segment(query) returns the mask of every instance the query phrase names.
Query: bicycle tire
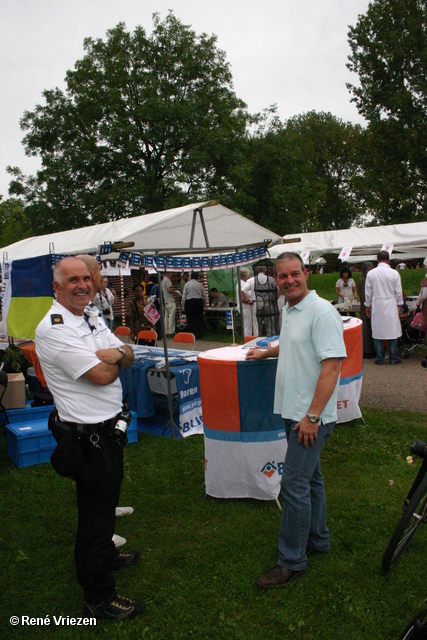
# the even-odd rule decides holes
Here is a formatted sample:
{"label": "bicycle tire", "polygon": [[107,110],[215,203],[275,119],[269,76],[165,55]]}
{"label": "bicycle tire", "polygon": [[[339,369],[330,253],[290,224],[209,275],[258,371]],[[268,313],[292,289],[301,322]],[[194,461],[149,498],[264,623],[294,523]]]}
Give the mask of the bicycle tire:
{"label": "bicycle tire", "polygon": [[427,474],[422,480],[409,503],[405,509],[401,518],[390,540],[382,560],[382,567],[384,572],[388,572],[409,544],[420,524],[427,521],[427,495],[425,495],[427,491]]}

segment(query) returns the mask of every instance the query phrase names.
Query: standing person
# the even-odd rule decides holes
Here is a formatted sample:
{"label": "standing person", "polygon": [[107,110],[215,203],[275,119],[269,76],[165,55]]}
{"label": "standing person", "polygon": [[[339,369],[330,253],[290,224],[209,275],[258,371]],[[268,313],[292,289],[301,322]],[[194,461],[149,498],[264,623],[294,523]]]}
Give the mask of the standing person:
{"label": "standing person", "polygon": [[204,287],[198,280],[198,272],[191,272],[191,278],[184,287],[181,304],[184,309],[187,319],[187,323],[188,331],[194,334],[197,339],[203,339],[203,312],[208,303],[207,295]]}
{"label": "standing person", "polygon": [[149,304],[148,299],[143,292],[143,288],[141,284],[137,284],[133,286],[134,298],[129,302],[127,314],[129,321],[131,333],[131,338],[135,343],[139,331],[143,329],[148,329],[153,327],[146,317],[144,313],[145,307]]}
{"label": "standing person", "polygon": [[372,262],[365,262],[362,266],[361,274],[357,285],[357,289],[360,302],[360,317],[363,323],[363,357],[367,359],[374,358],[375,356],[375,350],[372,335],[371,320],[366,316],[365,297],[365,291],[366,275],[373,267]]}
{"label": "standing person", "polygon": [[175,292],[170,277],[171,274],[165,273],[161,284],[165,311],[164,315],[165,319],[165,331],[166,335],[173,335],[175,332],[175,322],[176,310],[175,295],[180,295],[179,292]]}
{"label": "standing person", "polygon": [[375,364],[384,365],[385,358],[384,340],[388,340],[389,354],[389,361],[391,365],[401,364],[402,360],[398,356],[398,339],[402,334],[401,324],[399,318],[400,307],[403,303],[403,298],[400,273],[391,269],[389,253],[382,250],[377,254],[378,266],[367,273],[365,287],[365,304],[367,317],[371,319],[372,333],[376,355]]}
{"label": "standing person", "polygon": [[242,301],[242,308],[240,308],[239,293],[239,287],[237,283],[236,290],[237,311],[241,314],[243,326],[244,336],[255,336],[258,332],[254,333],[252,318],[253,306],[255,302],[255,295],[253,289],[253,280],[251,287],[250,278],[250,270],[246,267],[242,267],[239,269],[241,282],[240,284]]}
{"label": "standing person", "polygon": [[287,440],[287,451],[284,466],[281,491],[284,500],[278,546],[278,560],[275,566],[256,581],[262,589],[282,588],[305,573],[307,561],[307,549],[321,553],[327,552],[330,547],[330,536],[326,523],[326,498],[320,466],[320,454],[326,441],[333,431],[337,416],[337,396],[340,374],[340,361],[347,356],[343,338],[343,323],[338,313],[331,304],[308,289],[307,282],[308,273],[299,255],[294,253],[283,253],[276,259],[275,278],[280,291],[285,295],[287,303],[283,309],[282,325],[279,345],[265,350],[255,348],[248,351],[247,358],[257,360],[278,355],[274,411],[283,417]]}
{"label": "standing person", "polygon": [[280,329],[279,324],[279,311],[277,302],[278,296],[277,286],[273,277],[269,275],[266,266],[259,266],[254,281],[254,290],[256,298],[257,317],[258,323],[259,334],[269,337],[278,334]]}
{"label": "standing person", "polygon": [[421,306],[421,309],[423,313],[425,323],[427,328],[427,258],[423,261],[423,266],[425,270],[425,276],[422,281],[420,285],[420,294],[417,300],[417,306]]}
{"label": "standing person", "polygon": [[113,330],[114,320],[113,305],[117,300],[117,296],[114,291],[108,288],[108,280],[107,276],[102,276],[101,278],[99,291],[96,294],[93,301],[102,314],[106,325],[112,332]]}
{"label": "standing person", "polygon": [[119,377],[120,369],[130,367],[133,361],[133,353],[129,346],[124,345],[109,331],[97,312],[85,313],[92,291],[92,280],[88,268],[81,259],[68,257],[56,264],[53,273],[53,286],[56,297],[51,308],[36,329],[36,350],[48,385],[56,403],[56,412],[50,417],[53,432],[64,432],[55,451],[57,463],[64,467],[63,473],[74,477],[76,482],[78,521],[75,549],[75,560],[78,580],[84,590],[86,614],[116,620],[135,617],[145,610],[145,604],[116,595],[113,570],[136,563],[139,556],[137,551],[122,554],[117,551],[112,540],[115,524],[115,512],[118,502],[123,474],[123,447],[116,439],[115,427],[122,412],[122,389]]}

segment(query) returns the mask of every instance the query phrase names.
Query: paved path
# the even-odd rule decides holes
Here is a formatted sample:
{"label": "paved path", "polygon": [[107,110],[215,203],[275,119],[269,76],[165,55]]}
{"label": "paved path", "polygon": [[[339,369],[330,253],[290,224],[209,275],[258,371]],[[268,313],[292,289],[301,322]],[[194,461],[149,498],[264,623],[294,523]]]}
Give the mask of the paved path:
{"label": "paved path", "polygon": [[[389,409],[404,409],[427,413],[427,369],[421,367],[421,359],[427,355],[427,351],[424,356],[419,354],[411,355],[398,366],[391,366],[387,365],[379,366],[374,364],[374,360],[364,360],[363,382],[360,406],[365,407]],[[200,351],[227,346],[225,343],[197,340],[195,348]],[[172,340],[168,340],[168,346],[172,347]]]}

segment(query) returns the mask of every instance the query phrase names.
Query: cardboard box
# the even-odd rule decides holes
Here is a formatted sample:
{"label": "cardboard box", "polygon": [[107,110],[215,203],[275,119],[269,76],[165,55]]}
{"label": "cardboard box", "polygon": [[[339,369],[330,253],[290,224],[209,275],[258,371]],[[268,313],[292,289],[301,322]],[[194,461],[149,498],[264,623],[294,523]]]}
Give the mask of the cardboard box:
{"label": "cardboard box", "polygon": [[8,409],[24,408],[26,403],[25,396],[25,380],[22,373],[10,373],[8,376],[8,385],[2,401],[3,406]]}

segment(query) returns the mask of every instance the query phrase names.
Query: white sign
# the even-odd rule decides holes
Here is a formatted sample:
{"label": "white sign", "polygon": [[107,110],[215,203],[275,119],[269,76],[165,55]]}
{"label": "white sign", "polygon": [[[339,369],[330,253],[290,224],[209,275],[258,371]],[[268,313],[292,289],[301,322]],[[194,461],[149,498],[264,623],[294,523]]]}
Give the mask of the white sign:
{"label": "white sign", "polygon": [[307,264],[309,261],[310,251],[308,250],[303,250],[300,255],[302,260],[304,264]]}
{"label": "white sign", "polygon": [[386,251],[390,254],[388,255],[391,256],[394,246],[394,243],[387,243],[382,246],[381,251]]}
{"label": "white sign", "polygon": [[352,247],[343,247],[338,257],[341,261],[343,261],[347,260],[351,253],[352,249]]}

